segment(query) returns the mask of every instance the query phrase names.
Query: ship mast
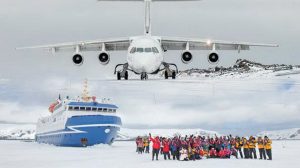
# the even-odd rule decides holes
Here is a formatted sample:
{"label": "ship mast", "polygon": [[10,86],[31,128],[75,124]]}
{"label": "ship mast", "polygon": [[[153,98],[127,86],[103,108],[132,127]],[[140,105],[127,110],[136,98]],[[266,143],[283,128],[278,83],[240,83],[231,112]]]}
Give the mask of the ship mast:
{"label": "ship mast", "polygon": [[83,101],[88,102],[89,101],[91,97],[89,96],[88,85],[88,81],[86,78],[83,84],[82,99]]}

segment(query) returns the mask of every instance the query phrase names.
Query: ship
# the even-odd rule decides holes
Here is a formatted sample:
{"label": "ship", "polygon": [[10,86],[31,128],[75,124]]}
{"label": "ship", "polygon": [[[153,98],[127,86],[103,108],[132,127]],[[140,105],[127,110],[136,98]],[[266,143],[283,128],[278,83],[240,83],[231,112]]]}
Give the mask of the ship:
{"label": "ship", "polygon": [[46,117],[39,118],[37,124],[35,138],[36,142],[50,144],[57,146],[82,147],[90,146],[98,144],[112,144],[114,141],[122,125],[121,118],[117,114],[118,107],[110,101],[110,99],[105,98],[98,102],[96,96],[89,96],[87,80],[85,80],[82,96],[71,100],[67,95],[63,100],[60,95],[56,101],[50,105],[49,109],[50,115]]}

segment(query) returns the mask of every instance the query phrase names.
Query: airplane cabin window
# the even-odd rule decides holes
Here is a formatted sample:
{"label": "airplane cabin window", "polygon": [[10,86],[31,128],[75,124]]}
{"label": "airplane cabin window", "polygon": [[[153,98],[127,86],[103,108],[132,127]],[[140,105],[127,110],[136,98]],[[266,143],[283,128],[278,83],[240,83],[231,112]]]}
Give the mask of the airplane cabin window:
{"label": "airplane cabin window", "polygon": [[152,52],[152,49],[150,48],[145,48],[145,52],[150,53],[148,52]]}
{"label": "airplane cabin window", "polygon": [[131,54],[132,52],[132,54],[136,52],[136,47],[133,47],[130,52]]}
{"label": "airplane cabin window", "polygon": [[141,53],[145,51],[144,50],[143,48],[137,48],[136,51],[137,52]]}

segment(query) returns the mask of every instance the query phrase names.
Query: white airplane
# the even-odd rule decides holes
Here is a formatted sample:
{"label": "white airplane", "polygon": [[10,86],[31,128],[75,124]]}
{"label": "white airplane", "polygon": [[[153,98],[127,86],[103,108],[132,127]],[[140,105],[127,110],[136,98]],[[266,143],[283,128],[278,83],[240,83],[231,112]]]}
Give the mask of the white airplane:
{"label": "white airplane", "polygon": [[[117,79],[120,80],[123,78],[128,81],[128,70],[141,75],[141,80],[145,80],[148,79],[148,74],[156,74],[161,71],[164,71],[165,79],[171,78],[175,79],[178,72],[177,66],[175,64],[164,62],[164,53],[168,50],[182,50],[181,59],[183,63],[187,64],[191,62],[193,57],[191,50],[209,50],[208,59],[209,63],[214,64],[218,63],[219,57],[218,50],[236,50],[239,52],[242,50],[249,50],[250,46],[279,47],[275,44],[262,44],[242,42],[232,42],[215,40],[211,40],[195,38],[168,37],[158,36],[151,36],[151,27],[150,6],[151,2],[164,1],[199,1],[197,0],[97,0],[100,1],[139,1],[145,3],[145,14],[144,35],[141,36],[109,39],[104,39],[89,41],[83,41],[50,45],[18,48],[19,49],[25,49],[42,48],[50,50],[54,53],[62,51],[71,51],[75,52],[72,59],[75,65],[82,65],[84,61],[82,54],[85,51],[100,51],[98,58],[101,64],[106,65],[110,62],[110,57],[109,52],[114,51],[122,51],[127,50],[127,63],[116,65],[114,74],[117,74]],[[123,67],[122,69],[117,71],[119,66]],[[174,69],[170,68],[174,65]]]}

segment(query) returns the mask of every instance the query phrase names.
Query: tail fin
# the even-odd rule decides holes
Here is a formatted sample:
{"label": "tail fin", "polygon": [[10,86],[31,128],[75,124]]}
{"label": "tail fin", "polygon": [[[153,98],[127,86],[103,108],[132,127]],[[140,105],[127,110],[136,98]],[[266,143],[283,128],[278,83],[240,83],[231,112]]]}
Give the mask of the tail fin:
{"label": "tail fin", "polygon": [[151,19],[150,10],[151,12],[150,6],[151,2],[169,2],[176,1],[174,2],[178,1],[177,2],[181,1],[185,2],[183,1],[202,1],[200,0],[97,0],[100,1],[109,1],[113,2],[118,1],[120,2],[129,1],[144,2],[145,4],[145,17],[144,30],[144,34],[147,35],[151,35]]}

